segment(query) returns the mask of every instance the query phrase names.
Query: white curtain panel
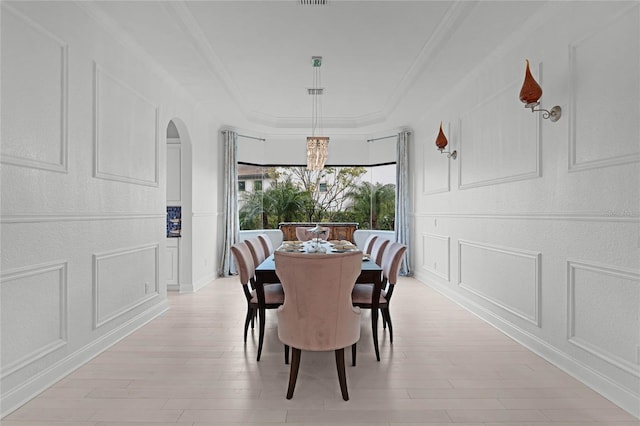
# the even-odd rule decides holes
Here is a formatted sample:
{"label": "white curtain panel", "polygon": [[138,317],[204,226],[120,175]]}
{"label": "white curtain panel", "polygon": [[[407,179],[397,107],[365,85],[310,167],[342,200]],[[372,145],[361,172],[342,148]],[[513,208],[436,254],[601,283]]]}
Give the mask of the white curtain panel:
{"label": "white curtain panel", "polygon": [[224,206],[223,219],[224,227],[222,235],[223,237],[223,245],[220,262],[219,276],[228,276],[237,273],[235,262],[231,253],[231,246],[239,241],[239,233],[240,227],[239,223],[238,204],[237,151],[237,133],[229,130],[222,131],[224,138]]}
{"label": "white curtain panel", "polygon": [[397,150],[396,175],[396,199],[395,222],[395,233],[396,241],[407,246],[407,250],[404,256],[399,273],[403,276],[408,276],[412,275],[409,255],[410,241],[410,210],[411,202],[410,198],[409,177],[409,142],[410,132],[405,131],[398,133]]}

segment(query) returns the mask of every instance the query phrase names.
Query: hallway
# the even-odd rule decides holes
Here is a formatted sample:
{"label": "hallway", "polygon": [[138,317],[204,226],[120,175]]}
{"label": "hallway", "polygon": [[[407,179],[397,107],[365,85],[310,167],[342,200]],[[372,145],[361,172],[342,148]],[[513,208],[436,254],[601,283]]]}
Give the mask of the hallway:
{"label": "hallway", "polygon": [[256,363],[257,327],[245,348],[242,343],[242,329],[245,307],[237,277],[216,280],[197,293],[185,294],[169,293],[170,310],[111,348],[2,420],[2,426],[112,426],[245,424],[339,425],[360,424],[398,425],[402,424],[513,425],[581,425],[638,426],[638,421],[629,414],[414,278],[401,278],[391,308],[394,321],[395,343],[390,345],[385,330],[380,329],[381,361],[376,363],[372,346],[369,313],[363,311],[362,336],[358,346],[357,367],[351,367],[347,354],[347,374],[350,402],[341,401],[333,354],[303,352],[296,391],[292,401],[285,400],[288,372],[277,336],[276,312],[268,310],[265,343],[261,361]]}

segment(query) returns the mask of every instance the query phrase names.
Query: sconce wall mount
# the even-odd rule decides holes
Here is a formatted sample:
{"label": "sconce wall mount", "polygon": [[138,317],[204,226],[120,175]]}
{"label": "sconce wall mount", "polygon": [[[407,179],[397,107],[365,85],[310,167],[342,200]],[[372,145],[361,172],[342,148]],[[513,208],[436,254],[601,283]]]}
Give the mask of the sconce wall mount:
{"label": "sconce wall mount", "polygon": [[552,122],[556,122],[560,119],[562,114],[562,110],[560,106],[555,106],[548,110],[540,108],[536,109],[534,108],[540,105],[539,101],[534,103],[525,104],[525,108],[530,108],[532,112],[542,112],[543,119],[548,119]]}
{"label": "sconce wall mount", "polygon": [[526,63],[525,78],[521,89],[519,99],[525,104],[525,108],[529,108],[532,112],[542,112],[543,119],[548,119],[552,122],[556,122],[561,118],[562,112],[561,107],[556,105],[549,110],[540,108],[536,109],[540,104],[539,100],[542,95],[542,89],[533,77],[530,71],[529,62],[527,58]]}

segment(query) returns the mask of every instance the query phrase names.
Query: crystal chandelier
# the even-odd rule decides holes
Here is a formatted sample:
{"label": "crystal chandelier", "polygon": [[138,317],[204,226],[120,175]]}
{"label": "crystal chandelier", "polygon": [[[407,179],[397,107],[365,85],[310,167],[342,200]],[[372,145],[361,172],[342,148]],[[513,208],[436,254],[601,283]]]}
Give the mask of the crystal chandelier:
{"label": "crystal chandelier", "polygon": [[322,63],[322,57],[318,56],[312,57],[313,77],[313,87],[307,90],[312,97],[312,110],[311,114],[312,118],[311,132],[311,136],[307,137],[307,169],[315,171],[322,170],[327,159],[329,138],[324,136],[316,136],[316,130],[319,126],[321,132],[322,128],[321,117],[321,102],[319,96],[323,94],[323,88],[320,87],[320,70]]}

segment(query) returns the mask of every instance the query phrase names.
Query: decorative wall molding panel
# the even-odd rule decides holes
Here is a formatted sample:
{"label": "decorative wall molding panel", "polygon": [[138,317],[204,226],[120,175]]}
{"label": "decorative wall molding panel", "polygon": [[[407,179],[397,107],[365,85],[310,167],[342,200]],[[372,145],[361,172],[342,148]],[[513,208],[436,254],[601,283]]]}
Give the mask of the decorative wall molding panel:
{"label": "decorative wall molding panel", "polygon": [[[458,171],[458,189],[464,189],[494,185],[515,181],[537,178],[541,176],[540,156],[541,148],[540,117],[523,113],[522,108],[514,108],[513,98],[518,92],[521,81],[506,84],[504,89],[487,98],[484,102],[468,112],[460,119]],[[488,121],[494,124],[487,127]],[[538,76],[538,81],[542,84],[541,80]]]}
{"label": "decorative wall molding panel", "polygon": [[4,377],[65,346],[67,342],[67,262],[58,262],[54,263],[45,263],[2,272],[2,284],[0,288],[0,327],[2,338],[1,355],[2,365],[1,376]]}
{"label": "decorative wall molding panel", "polygon": [[165,267],[165,281],[167,285],[167,289],[179,290],[179,243],[177,238],[168,238],[166,244],[166,253],[167,257]]}
{"label": "decorative wall molding panel", "polygon": [[422,267],[432,273],[447,281],[450,281],[450,238],[449,236],[427,233],[422,234],[422,246],[423,258]]}
{"label": "decorative wall molding panel", "polygon": [[[2,6],[2,47],[3,51],[1,112],[2,130],[2,146],[0,159],[2,163],[55,172],[68,173],[68,133],[67,129],[68,115],[68,47],[66,43],[3,2]],[[37,126],[32,125],[34,120],[38,122]],[[26,49],[30,54],[24,55]]]}
{"label": "decorative wall molding panel", "polygon": [[640,223],[640,216],[632,212],[613,212],[607,213],[550,213],[534,212],[512,213],[491,213],[487,212],[469,213],[453,213],[449,212],[437,213],[433,212],[425,213],[414,213],[413,216],[419,218],[441,217],[455,219],[466,219],[470,218],[477,219],[500,220],[524,220],[575,221],[600,222],[613,222]]}
{"label": "decorative wall molding panel", "polygon": [[[640,361],[638,357],[638,348],[640,344],[640,319],[638,315],[640,310],[640,271],[636,271],[584,262],[569,260],[567,264],[568,275],[567,280],[568,295],[567,300],[567,334],[569,342],[597,357],[640,378]],[[628,327],[618,327],[624,323]]]}
{"label": "decorative wall molding panel", "polygon": [[122,249],[93,255],[94,284],[94,328],[98,328],[115,319],[131,311],[159,294],[160,275],[159,260],[159,244],[151,244],[132,248]]}
{"label": "decorative wall molding panel", "polygon": [[[570,90],[571,88],[569,115],[570,124],[569,151],[569,171],[573,172],[632,163],[640,161],[640,122],[639,118],[640,114],[640,79],[627,77],[640,75],[640,7],[636,6],[626,13],[622,14],[570,46]],[[602,111],[616,111],[611,114],[603,114]]]}
{"label": "decorative wall molding panel", "polygon": [[540,263],[541,253],[502,247],[475,242],[459,240],[458,244],[459,274],[459,286],[464,289],[490,302],[496,306],[539,327],[540,323],[540,302],[541,282]]}
{"label": "decorative wall molding panel", "polygon": [[149,186],[159,186],[159,108],[140,94],[103,70],[98,64],[94,63],[95,94],[94,141],[94,174],[96,178]]}
{"label": "decorative wall molding panel", "polygon": [[0,219],[0,224],[14,224],[31,223],[54,222],[71,222],[94,221],[129,220],[141,220],[166,219],[166,213],[159,214],[155,213],[110,213],[106,212],[104,213],[85,213],[63,214],[23,214],[3,215]]}

